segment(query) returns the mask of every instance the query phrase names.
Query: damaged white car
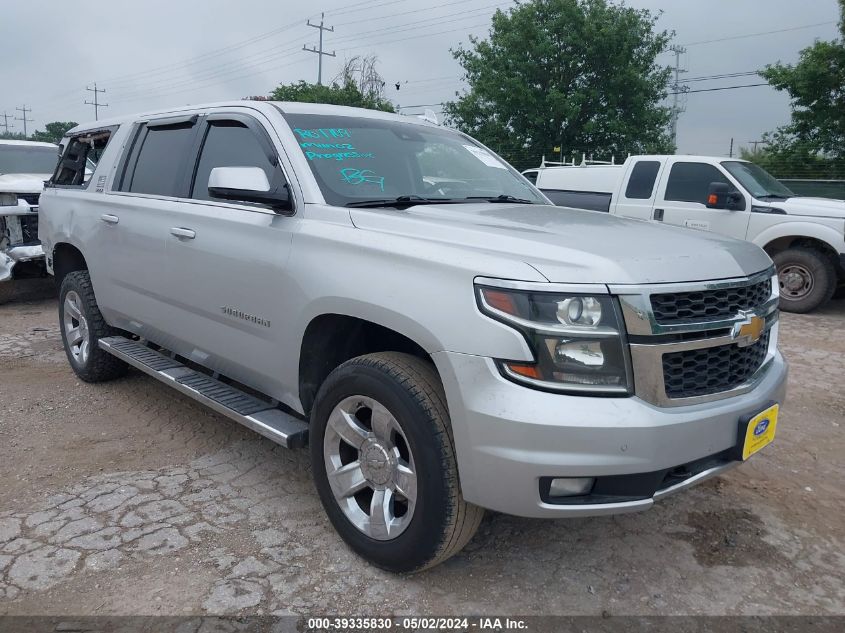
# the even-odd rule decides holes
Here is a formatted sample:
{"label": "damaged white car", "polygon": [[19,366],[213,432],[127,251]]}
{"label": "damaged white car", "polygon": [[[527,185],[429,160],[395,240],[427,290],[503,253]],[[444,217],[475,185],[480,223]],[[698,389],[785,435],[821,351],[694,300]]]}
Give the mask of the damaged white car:
{"label": "damaged white car", "polygon": [[22,141],[0,140],[0,303],[13,294],[13,280],[46,276],[44,254],[38,238],[38,209],[40,196],[45,180],[49,179],[56,166],[59,146],[49,143]]}

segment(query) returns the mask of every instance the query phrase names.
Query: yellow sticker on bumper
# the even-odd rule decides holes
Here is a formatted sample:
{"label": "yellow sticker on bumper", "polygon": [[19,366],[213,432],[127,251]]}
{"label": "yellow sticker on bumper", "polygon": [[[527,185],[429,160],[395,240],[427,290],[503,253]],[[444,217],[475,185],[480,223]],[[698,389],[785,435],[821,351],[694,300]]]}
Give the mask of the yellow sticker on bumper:
{"label": "yellow sticker on bumper", "polygon": [[779,405],[775,404],[752,418],[748,423],[743,444],[742,459],[745,460],[772,442],[775,436],[779,409]]}

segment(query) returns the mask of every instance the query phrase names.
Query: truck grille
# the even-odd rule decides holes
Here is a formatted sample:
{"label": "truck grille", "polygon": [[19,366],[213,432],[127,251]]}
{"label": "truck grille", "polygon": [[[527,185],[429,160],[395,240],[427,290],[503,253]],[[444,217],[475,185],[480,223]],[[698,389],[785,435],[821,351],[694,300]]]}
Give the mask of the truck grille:
{"label": "truck grille", "polygon": [[38,215],[33,213],[32,215],[26,216],[18,216],[20,223],[23,243],[36,242],[38,241]]}
{"label": "truck grille", "polygon": [[668,353],[663,355],[663,369],[666,395],[670,398],[683,398],[707,395],[727,391],[744,383],[760,368],[766,357],[769,345],[769,332],[767,331],[755,344],[745,347],[739,347],[734,344]]}
{"label": "truck grille", "polygon": [[24,194],[17,194],[17,198],[25,200],[24,201],[31,206],[39,206],[40,194],[36,193],[26,193]]}
{"label": "truck grille", "polygon": [[30,215],[22,215],[0,216],[0,242],[5,238],[10,246],[25,245],[36,243],[38,242],[38,215],[34,213]]}
{"label": "truck grille", "polygon": [[662,324],[674,324],[688,322],[703,322],[733,317],[741,310],[748,310],[762,305],[771,296],[772,284],[770,278],[753,284],[735,287],[687,292],[656,294],[651,296],[651,305],[656,322]]}

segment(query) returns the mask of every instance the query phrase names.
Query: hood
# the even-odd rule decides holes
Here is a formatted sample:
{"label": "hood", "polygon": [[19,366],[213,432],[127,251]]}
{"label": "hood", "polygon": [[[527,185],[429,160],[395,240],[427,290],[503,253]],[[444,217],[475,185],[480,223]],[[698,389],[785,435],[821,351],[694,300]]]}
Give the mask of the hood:
{"label": "hood", "polygon": [[709,280],[743,276],[761,271],[771,266],[771,260],[760,248],[750,243],[684,228],[672,227],[653,222],[621,218],[607,213],[541,205],[455,204],[451,205],[420,205],[403,210],[389,209],[351,209],[352,219],[357,228],[394,234],[467,248],[529,264],[552,282],[624,284],[659,283]]}
{"label": "hood", "polygon": [[13,193],[38,193],[42,191],[44,187],[44,182],[50,178],[52,174],[0,174],[0,192]]}
{"label": "hood", "polygon": [[804,197],[795,197],[785,200],[777,200],[769,203],[770,206],[782,209],[790,215],[841,218],[845,218],[845,200],[839,200],[826,198]]}

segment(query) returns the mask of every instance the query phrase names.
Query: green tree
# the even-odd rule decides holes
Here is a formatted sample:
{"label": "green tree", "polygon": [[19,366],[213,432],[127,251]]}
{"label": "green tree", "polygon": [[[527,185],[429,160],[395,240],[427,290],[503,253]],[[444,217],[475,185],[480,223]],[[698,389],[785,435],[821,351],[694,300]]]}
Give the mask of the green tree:
{"label": "green tree", "polygon": [[796,65],[787,65],[780,63],[767,66],[760,74],[777,90],[787,92],[790,97],[792,110],[790,123],[765,136],[769,144],[762,156],[770,161],[802,160],[825,168],[828,175],[832,169],[841,176],[845,173],[845,0],[838,0],[840,7],[840,38],[833,41],[819,41],[801,51]]}
{"label": "green tree", "polygon": [[493,148],[518,167],[536,166],[543,154],[549,156],[557,145],[565,152],[583,152],[603,156],[672,151],[668,134],[669,110],[660,104],[666,97],[670,68],[659,66],[656,57],[667,49],[670,33],[655,30],[657,15],[603,0],[531,0],[506,11],[495,12],[488,40],[470,39],[470,47],[453,50],[453,55],[463,68],[469,90],[443,107],[450,122]]}
{"label": "green tree", "polygon": [[394,107],[384,96],[383,89],[385,82],[376,70],[377,58],[374,54],[367,56],[355,56],[347,60],[338,75],[329,86],[309,83],[301,80],[296,83],[279,85],[270,95],[270,100],[318,103],[342,105],[394,112]]}
{"label": "green tree", "polygon": [[58,143],[63,138],[67,131],[78,125],[76,122],[69,121],[65,122],[56,121],[56,122],[46,123],[44,131],[37,130],[31,135],[30,140],[43,142]]}
{"label": "green tree", "polygon": [[350,81],[342,84],[334,83],[330,85],[322,85],[312,84],[301,80],[296,83],[279,85],[270,95],[271,100],[317,103],[352,106],[394,112],[393,106],[387,101],[363,95],[354,82]]}
{"label": "green tree", "polygon": [[11,132],[7,132],[3,131],[5,132],[0,132],[0,140],[26,140],[26,137],[21,133]]}

